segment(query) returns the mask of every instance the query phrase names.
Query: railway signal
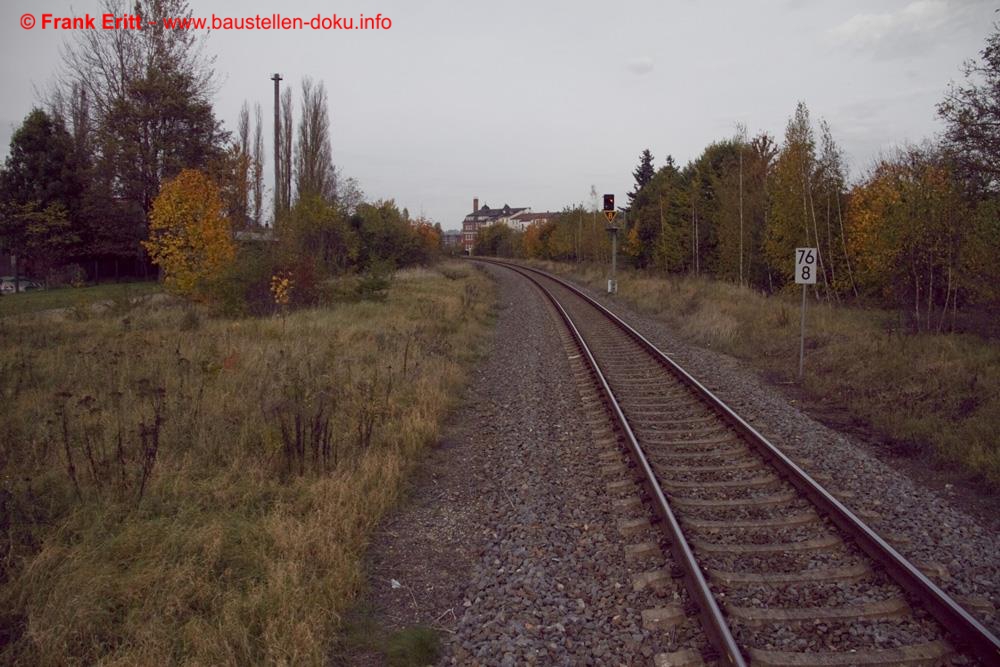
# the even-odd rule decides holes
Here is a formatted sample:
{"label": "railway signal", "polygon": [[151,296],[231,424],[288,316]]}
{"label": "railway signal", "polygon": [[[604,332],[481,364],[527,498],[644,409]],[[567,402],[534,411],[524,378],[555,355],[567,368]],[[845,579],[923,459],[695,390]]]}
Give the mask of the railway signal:
{"label": "railway signal", "polygon": [[795,273],[795,282],[802,285],[801,323],[800,328],[800,355],[798,376],[800,381],[803,377],[804,361],[804,338],[806,303],[807,286],[816,283],[817,248],[796,248],[794,257]]}
{"label": "railway signal", "polygon": [[603,212],[609,223],[613,223],[617,212],[615,208],[615,198],[614,194],[603,194]]}

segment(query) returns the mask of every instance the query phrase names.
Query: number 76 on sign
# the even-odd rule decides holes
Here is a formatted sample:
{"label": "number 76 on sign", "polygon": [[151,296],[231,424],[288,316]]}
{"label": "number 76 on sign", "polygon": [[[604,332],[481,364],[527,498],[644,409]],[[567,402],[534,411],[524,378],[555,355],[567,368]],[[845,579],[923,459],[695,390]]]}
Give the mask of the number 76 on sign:
{"label": "number 76 on sign", "polygon": [[795,253],[795,284],[816,284],[816,271],[817,255],[816,248],[796,248]]}

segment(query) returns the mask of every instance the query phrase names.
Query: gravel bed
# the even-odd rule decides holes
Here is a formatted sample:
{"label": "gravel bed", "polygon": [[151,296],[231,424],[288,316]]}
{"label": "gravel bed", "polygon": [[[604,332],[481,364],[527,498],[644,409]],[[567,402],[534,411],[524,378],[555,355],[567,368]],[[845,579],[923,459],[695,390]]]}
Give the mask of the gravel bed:
{"label": "gravel bed", "polygon": [[462,613],[449,646],[450,661],[461,665],[477,661],[484,664],[647,664],[655,652],[699,645],[700,632],[695,624],[685,635],[650,632],[642,628],[641,611],[682,598],[672,584],[668,588],[633,592],[632,575],[651,566],[626,563],[624,545],[650,537],[625,539],[618,532],[618,522],[626,516],[612,506],[598,454],[590,436],[589,415],[583,412],[567,356],[556,322],[533,288],[506,270],[487,268],[498,280],[503,310],[497,345],[488,363],[490,401],[482,402],[476,422],[494,427],[480,445],[489,447],[497,465],[489,486],[500,493],[481,522],[486,527],[480,556],[465,588]]}
{"label": "gravel bed", "polygon": [[685,506],[682,518],[717,521],[765,520],[798,515],[811,507],[805,499],[795,498],[792,502],[778,506],[770,507],[759,507],[743,505],[725,509],[707,508],[692,506]]}
{"label": "gravel bed", "polygon": [[[780,478],[775,478],[765,485],[748,487],[714,488],[684,488],[668,489],[674,495],[682,498],[704,500],[751,500],[778,494],[790,490],[784,484]],[[670,484],[664,484],[666,488]]]}
{"label": "gravel bed", "polygon": [[730,470],[726,469],[693,472],[664,465],[655,460],[657,470],[661,472],[664,483],[685,482],[710,482],[733,481],[746,481],[767,476],[770,470],[762,466],[751,468]]}
{"label": "gravel bed", "polygon": [[900,588],[892,583],[870,581],[827,583],[810,583],[779,587],[759,586],[726,589],[728,603],[742,607],[770,608],[815,607],[834,607],[881,601],[902,596]]}
{"label": "gravel bed", "polygon": [[811,622],[800,624],[777,624],[759,628],[737,625],[732,629],[739,644],[760,649],[773,650],[823,652],[844,652],[852,650],[897,648],[906,645],[918,644],[942,638],[937,625],[933,621],[908,618],[876,621],[861,621],[850,623],[823,623]]}
{"label": "gravel bed", "polygon": [[[832,486],[854,494],[846,503],[850,508],[879,514],[880,520],[870,522],[875,529],[901,535],[909,540],[897,547],[903,555],[917,563],[943,564],[947,577],[935,579],[948,593],[958,596],[982,596],[996,609],[1000,606],[1000,538],[995,524],[971,515],[957,506],[946,488],[940,491],[919,483],[906,473],[905,465],[898,469],[875,455],[867,444],[820,424],[796,406],[794,402],[738,359],[693,344],[672,333],[663,321],[637,313],[609,296],[585,290],[628,322],[662,349],[771,441],[793,458],[805,457],[810,461],[802,466],[809,472],[826,473],[833,481]],[[994,633],[1000,633],[1000,616],[993,612],[971,609]]]}
{"label": "gravel bed", "polygon": [[812,568],[823,568],[844,567],[856,564],[860,560],[844,545],[813,552],[783,552],[763,554],[743,554],[698,552],[697,555],[700,563],[707,568],[724,571],[752,573],[796,573]]}
{"label": "gravel bed", "polygon": [[[605,490],[615,477],[601,471],[605,465],[594,442],[595,412],[585,412],[555,315],[533,286],[503,268],[485,268],[497,281],[499,300],[497,327],[491,351],[476,370],[471,386],[445,439],[447,446],[433,453],[434,474],[419,481],[410,501],[387,524],[373,546],[371,583],[378,620],[392,630],[418,624],[437,627],[443,640],[442,665],[651,665],[653,654],[705,645],[699,624],[690,622],[673,631],[643,630],[641,612],[652,607],[686,603],[686,595],[673,580],[635,592],[632,576],[647,570],[671,567],[669,555],[634,562],[626,560],[625,545],[658,539],[655,530],[624,539],[619,532],[619,521],[645,513],[616,508],[612,501],[624,496]],[[380,664],[375,655],[366,664]]]}
{"label": "gravel bed", "polygon": [[689,537],[707,542],[731,544],[746,544],[763,545],[779,543],[791,543],[829,536],[832,532],[820,522],[815,522],[798,526],[775,528],[738,528],[722,531],[700,531],[693,529],[689,531]]}
{"label": "gravel bed", "polygon": [[756,456],[748,453],[738,454],[720,454],[708,451],[696,458],[688,458],[672,456],[669,448],[652,446],[646,449],[648,456],[666,469],[682,470],[686,467],[714,467],[723,468],[728,464],[737,463],[741,465],[753,466],[760,470],[768,468],[763,460]]}

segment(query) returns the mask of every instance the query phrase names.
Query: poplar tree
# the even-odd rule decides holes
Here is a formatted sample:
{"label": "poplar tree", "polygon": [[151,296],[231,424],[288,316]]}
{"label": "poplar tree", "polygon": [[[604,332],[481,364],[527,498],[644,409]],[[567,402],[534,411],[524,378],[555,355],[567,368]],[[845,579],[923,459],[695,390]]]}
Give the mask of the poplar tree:
{"label": "poplar tree", "polygon": [[332,203],[336,198],[336,182],[329,133],[330,128],[327,105],[327,94],[323,83],[313,83],[308,77],[302,81],[302,107],[298,131],[295,156],[295,177],[297,198],[301,200],[313,197],[318,197]]}

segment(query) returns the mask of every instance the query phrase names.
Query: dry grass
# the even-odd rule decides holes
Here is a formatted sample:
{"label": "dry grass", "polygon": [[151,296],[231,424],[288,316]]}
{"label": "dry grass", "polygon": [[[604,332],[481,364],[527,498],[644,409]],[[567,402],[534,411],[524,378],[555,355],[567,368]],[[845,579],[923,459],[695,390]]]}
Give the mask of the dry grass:
{"label": "dry grass", "polygon": [[[817,402],[844,407],[856,418],[872,426],[895,450],[913,454],[931,453],[935,458],[985,480],[994,490],[1000,488],[1000,440],[995,435],[1000,422],[1000,345],[973,335],[908,334],[899,332],[895,312],[823,305],[810,300],[807,313],[806,374],[803,389]],[[728,283],[685,277],[666,278],[625,271],[619,275],[619,296],[640,311],[661,318],[692,342],[742,358],[755,367],[790,382],[797,377],[800,303],[796,295],[769,297]],[[596,290],[605,289],[606,268],[539,262],[540,266],[562,273]]]}
{"label": "dry grass", "polygon": [[360,560],[373,527],[397,498],[402,480],[426,447],[435,441],[489,326],[493,288],[478,271],[456,281],[429,270],[396,282],[384,303],[363,302],[289,314],[286,319],[217,320],[179,306],[142,305],[124,317],[104,313],[85,320],[0,320],[0,469],[3,475],[0,496],[0,662],[27,664],[323,664],[341,616],[362,583]]}

